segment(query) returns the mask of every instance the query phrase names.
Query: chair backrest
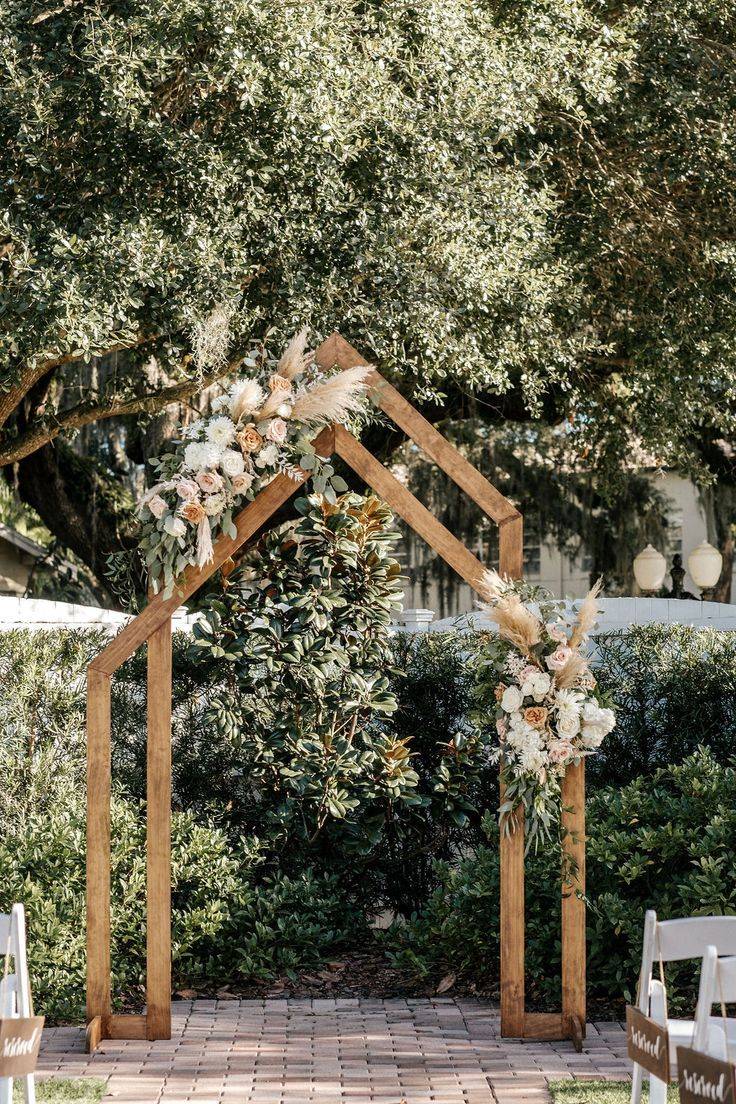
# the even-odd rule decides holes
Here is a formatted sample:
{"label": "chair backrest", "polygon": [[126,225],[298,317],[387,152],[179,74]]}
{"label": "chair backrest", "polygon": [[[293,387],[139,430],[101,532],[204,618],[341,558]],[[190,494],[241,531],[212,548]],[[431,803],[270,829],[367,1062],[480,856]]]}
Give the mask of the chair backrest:
{"label": "chair backrest", "polygon": [[736,955],[736,916],[707,916],[658,921],[655,910],[648,910],[645,919],[638,1006],[643,1013],[648,1014],[650,985],[653,965],[661,959],[663,963],[704,957],[709,946],[716,946],[718,955]]}
{"label": "chair backrest", "polygon": [[733,1033],[727,1030],[727,1025],[711,1022],[711,1013],[714,1004],[720,1006],[736,1002],[736,957],[720,958],[716,946],[708,946],[702,960],[693,1045],[695,1049],[719,1057],[725,1057],[725,1037]]}
{"label": "chair backrest", "polygon": [[[26,932],[24,908],[22,904],[14,904],[11,914],[0,914],[0,999],[3,1015],[16,1014],[23,1016],[31,1016],[32,1008],[26,949]],[[7,983],[3,983],[6,956],[9,950],[12,961],[12,974],[9,966]]]}
{"label": "chair backrest", "polygon": [[736,955],[736,916],[706,916],[663,921],[657,922],[655,956],[661,955],[663,962],[677,961],[702,957],[709,946],[716,946],[719,955]]}

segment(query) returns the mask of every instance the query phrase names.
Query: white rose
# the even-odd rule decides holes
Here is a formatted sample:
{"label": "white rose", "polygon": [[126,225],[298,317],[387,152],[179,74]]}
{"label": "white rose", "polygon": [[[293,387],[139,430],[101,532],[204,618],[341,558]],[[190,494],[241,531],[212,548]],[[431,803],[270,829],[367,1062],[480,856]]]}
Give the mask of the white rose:
{"label": "white rose", "polygon": [[544,700],[550,690],[552,682],[551,676],[544,672],[539,671],[533,675],[531,680],[532,684],[532,693],[534,700],[538,703]]}
{"label": "white rose", "polygon": [[558,734],[561,739],[570,740],[576,736],[580,729],[580,717],[578,713],[572,710],[565,710],[558,714],[557,724],[556,726]]}
{"label": "white rose", "polygon": [[164,520],[164,528],[166,532],[175,537],[181,537],[185,535],[186,531],[186,525],[182,520],[171,515]]}
{"label": "white rose", "polygon": [[245,461],[241,452],[230,449],[226,449],[223,453],[221,461],[221,468],[224,473],[232,478],[243,473],[245,469]]}
{"label": "white rose", "polygon": [[506,688],[501,699],[501,706],[507,713],[513,713],[521,708],[523,697],[521,690],[516,686],[513,685]]}

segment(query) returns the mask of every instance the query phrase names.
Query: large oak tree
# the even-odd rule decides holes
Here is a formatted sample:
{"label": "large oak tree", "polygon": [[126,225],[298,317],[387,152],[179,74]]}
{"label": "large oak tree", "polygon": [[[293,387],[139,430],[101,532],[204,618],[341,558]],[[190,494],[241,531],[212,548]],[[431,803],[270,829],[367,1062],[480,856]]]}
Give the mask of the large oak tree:
{"label": "large oak tree", "polygon": [[[275,344],[306,320],[319,336],[336,327],[397,375],[404,390],[459,417],[470,403],[490,420],[535,416],[568,423],[571,440],[593,466],[614,474],[636,449],[686,469],[706,453],[692,442],[729,439],[734,429],[735,328],[736,22],[733,0],[525,0],[162,0],[3,0],[0,33],[0,164],[5,203],[0,230],[0,465],[15,473],[23,497],[91,564],[122,539],[115,513],[91,523],[105,496],[106,469],[74,462],[64,438],[92,421],[159,409],[192,394],[203,383],[191,355],[191,329],[218,303],[233,309],[231,356],[271,330]],[[89,357],[126,349],[113,373],[89,373]]]}

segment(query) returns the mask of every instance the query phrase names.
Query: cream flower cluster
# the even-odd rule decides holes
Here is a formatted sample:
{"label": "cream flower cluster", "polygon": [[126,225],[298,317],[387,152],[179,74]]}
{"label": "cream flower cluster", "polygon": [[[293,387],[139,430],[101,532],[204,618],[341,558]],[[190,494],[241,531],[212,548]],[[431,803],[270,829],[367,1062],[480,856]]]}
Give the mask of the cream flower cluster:
{"label": "cream flower cluster", "polygon": [[[143,523],[140,547],[151,572],[154,589],[161,574],[170,593],[174,579],[189,563],[202,566],[213,559],[213,536],[219,528],[234,536],[233,512],[243,497],[251,497],[280,473],[296,477],[301,460],[314,477],[324,470],[323,484],[336,488],[340,482],[325,460],[317,456],[305,433],[330,421],[343,422],[366,407],[368,367],[363,366],[325,375],[315,366],[313,355],[306,351],[306,329],[294,337],[278,363],[260,368],[260,378],[244,377],[233,382],[212,404],[212,413],[186,427],[176,451],[153,463],[158,470],[159,481],[144,494],[139,511]],[[253,356],[246,363],[256,370],[260,359]]]}
{"label": "cream flower cluster", "polygon": [[[562,775],[567,764],[595,751],[615,725],[615,715],[611,709],[601,706],[590,690],[580,687],[561,688],[556,685],[554,674],[532,663],[524,663],[521,656],[512,656],[518,662],[506,663],[506,672],[513,677],[513,681],[499,683],[496,693],[499,707],[496,725],[507,763],[524,773],[533,775],[543,784],[550,773]],[[577,681],[589,683],[592,676],[586,671]]]}

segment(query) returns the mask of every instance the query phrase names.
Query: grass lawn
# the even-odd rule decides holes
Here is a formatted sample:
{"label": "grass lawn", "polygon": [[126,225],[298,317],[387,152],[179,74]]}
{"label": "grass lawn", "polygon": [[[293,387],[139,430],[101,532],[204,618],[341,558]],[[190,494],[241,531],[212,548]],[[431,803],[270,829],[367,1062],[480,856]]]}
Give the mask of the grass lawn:
{"label": "grass lawn", "polygon": [[[554,1104],[629,1104],[631,1088],[631,1082],[579,1081],[564,1081],[550,1082],[549,1086]],[[677,1104],[679,1099],[677,1083],[671,1083],[668,1092],[668,1104]],[[642,1095],[642,1101],[648,1100],[648,1085],[645,1080]]]}
{"label": "grass lawn", "polygon": [[[42,1079],[36,1078],[36,1094],[37,1104],[97,1104],[105,1094],[106,1082],[96,1079]],[[22,1081],[17,1078],[14,1082],[14,1103],[24,1100],[23,1093]]]}

